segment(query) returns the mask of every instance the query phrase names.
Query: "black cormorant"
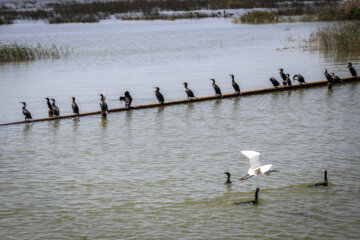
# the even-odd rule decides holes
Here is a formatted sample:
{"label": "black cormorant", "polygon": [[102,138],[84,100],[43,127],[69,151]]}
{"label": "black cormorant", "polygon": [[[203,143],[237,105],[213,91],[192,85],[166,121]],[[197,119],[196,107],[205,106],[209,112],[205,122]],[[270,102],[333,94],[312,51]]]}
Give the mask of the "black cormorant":
{"label": "black cormorant", "polygon": [[79,116],[79,109],[77,103],[75,101],[75,97],[72,97],[72,105],[73,113],[78,116]]}
{"label": "black cormorant", "polygon": [[59,117],[60,113],[59,109],[55,104],[55,99],[51,99],[52,101],[52,108],[53,116],[58,117]]}
{"label": "black cormorant", "polygon": [[188,85],[187,82],[185,82],[183,83],[185,91],[188,97],[188,99],[194,98],[195,97],[193,91],[192,93],[192,89],[191,91],[187,86]]}
{"label": "black cormorant", "polygon": [[333,83],[333,79],[331,75],[327,72],[327,70],[326,68],[324,74],[327,79],[328,83],[328,89],[332,89]]}
{"label": "black cormorant", "polygon": [[235,82],[234,77],[233,73],[232,75],[231,73],[230,75],[232,79],[232,85],[236,93],[240,94],[241,93],[239,85]]}
{"label": "black cormorant", "polygon": [[227,175],[227,181],[223,184],[231,184],[232,182],[230,180],[230,173],[229,172],[225,172],[223,173]]}
{"label": "black cormorant", "polygon": [[48,98],[46,98],[47,102],[47,105],[49,109],[48,112],[49,116],[52,116],[53,114],[52,106],[50,102],[50,99]]}
{"label": "black cormorant", "polygon": [[212,85],[213,87],[216,95],[222,95],[221,92],[221,91],[217,84],[215,84],[215,80],[213,79],[209,79],[213,82]]}
{"label": "black cormorant", "polygon": [[310,187],[315,186],[315,187],[322,186],[328,186],[327,174],[327,170],[325,169],[323,169],[324,173],[324,182],[317,183],[313,185],[308,186]]}
{"label": "black cormorant", "polygon": [[297,81],[301,84],[306,83],[303,76],[301,74],[297,74],[293,76],[293,81]]}
{"label": "black cormorant", "polygon": [[333,73],[331,74],[333,81],[333,83],[339,83],[343,81],[339,78],[341,77],[339,77]]}
{"label": "black cormorant", "polygon": [[161,89],[159,87],[155,87],[156,91],[155,89],[155,94],[160,104],[164,104],[164,98],[162,94],[161,94],[159,90]]}
{"label": "black cormorant", "polygon": [[286,77],[285,73],[284,73],[282,68],[278,69],[279,71],[279,73],[281,77],[284,81],[286,81]]}
{"label": "black cormorant", "polygon": [[240,202],[236,202],[233,204],[254,204],[254,205],[258,203],[258,196],[259,188],[256,188],[255,197],[255,199],[253,200]]}
{"label": "black cormorant", "polygon": [[26,108],[26,103],[24,102],[19,102],[23,104],[22,111],[25,117],[25,122],[28,120],[32,120],[32,118],[31,114]]}
{"label": "black cormorant", "polygon": [[272,77],[269,79],[275,88],[280,86],[280,83],[273,77]]}
{"label": "black cormorant", "polygon": [[119,98],[121,99],[119,100],[124,100],[125,102],[125,106],[126,108],[130,108],[131,107],[132,99],[132,98],[128,91],[125,91],[124,96]]}
{"label": "black cormorant", "polygon": [[290,88],[292,85],[292,83],[290,79],[290,75],[288,74],[286,74],[286,78],[287,84]]}
{"label": "black cormorant", "polygon": [[356,70],[352,67],[352,63],[350,61],[348,64],[348,68],[350,72],[352,75],[353,76],[357,76]]}
{"label": "black cormorant", "polygon": [[100,104],[102,115],[102,116],[106,116],[108,111],[108,106],[105,100],[106,98],[103,94],[99,94],[100,97],[101,95]]}

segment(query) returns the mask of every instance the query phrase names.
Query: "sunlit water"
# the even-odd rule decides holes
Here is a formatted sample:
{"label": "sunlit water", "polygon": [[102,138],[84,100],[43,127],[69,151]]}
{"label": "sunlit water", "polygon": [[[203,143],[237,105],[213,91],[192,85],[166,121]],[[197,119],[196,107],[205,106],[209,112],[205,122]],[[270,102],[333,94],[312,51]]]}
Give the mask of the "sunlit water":
{"label": "sunlit water", "polygon": [[[4,127],[0,127],[0,239],[352,239],[359,239],[360,209],[359,167],[360,145],[360,83],[336,85],[331,92],[324,87],[221,100],[110,114],[106,120],[96,116]],[[295,44],[286,42],[286,37],[305,38],[318,25],[310,23],[263,25],[236,25],[226,20],[204,19],[167,22],[161,21],[106,21],[96,24],[78,24],[48,25],[41,23],[23,23],[0,27],[0,39],[3,43],[16,42],[67,45],[74,50],[68,58],[0,65],[0,122],[23,120],[19,101],[26,101],[34,118],[46,117],[47,111],[44,97],[55,97],[62,115],[71,113],[71,96],[76,96],[82,112],[100,109],[98,93],[105,92],[110,108],[124,105],[115,98],[128,89],[134,98],[134,105],[156,102],[153,86],[159,86],[167,100],[186,98],[181,83],[186,81],[197,96],[213,95],[210,78],[215,78],[224,92],[232,92],[229,74],[233,73],[243,90],[269,87],[269,76],[278,77],[278,68],[282,67],[291,74],[301,72],[308,81],[322,80],[325,67],[342,77],[349,76],[346,63],[351,60],[359,72],[359,56],[336,57],[294,48],[278,50]],[[264,162],[273,164],[274,168],[280,171],[269,176],[257,176],[243,182],[237,180],[246,174],[249,164],[240,151],[245,149],[257,150],[262,153]],[[306,186],[323,180],[322,168],[328,168],[329,187],[311,188]],[[252,199],[256,187],[260,187],[258,206],[232,204],[239,201]],[[232,187],[225,186],[225,170],[232,173]]]}

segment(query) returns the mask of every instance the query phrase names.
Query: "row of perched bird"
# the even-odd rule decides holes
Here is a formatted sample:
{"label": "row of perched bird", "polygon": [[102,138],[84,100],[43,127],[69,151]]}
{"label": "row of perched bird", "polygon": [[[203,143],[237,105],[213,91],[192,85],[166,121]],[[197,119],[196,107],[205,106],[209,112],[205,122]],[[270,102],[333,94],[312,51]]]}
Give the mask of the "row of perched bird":
{"label": "row of perched bird", "polygon": [[[60,112],[59,108],[55,104],[55,99],[51,99],[52,103],[50,103],[50,99],[46,97],[47,103],[49,116],[58,117],[60,116]],[[328,88],[331,89],[333,84],[336,83],[341,82],[341,79],[333,73],[330,75],[325,69],[325,76],[328,82]],[[290,79],[290,74],[285,74],[282,68],[278,70],[280,75],[283,80],[282,85],[291,87],[292,83]],[[106,116],[108,111],[108,106],[106,102],[106,98],[103,94],[99,94],[101,98],[100,101],[100,105],[102,116]],[[125,101],[125,108],[131,108],[132,98],[129,92],[125,90],[124,96],[122,96],[118,99]],[[26,109],[26,102],[21,102],[23,105],[22,111],[25,117],[25,122],[32,119],[31,113]],[[160,92],[160,88],[155,86],[155,95],[160,104],[164,104],[164,96]],[[183,85],[188,98],[189,99],[196,98],[192,90],[188,88],[187,82],[184,82]],[[215,92],[215,95],[220,96],[222,95],[221,90],[217,84],[215,83],[215,79],[210,79]],[[230,74],[232,81],[232,85],[236,93],[240,95],[241,93],[239,85],[235,82],[234,75]],[[75,101],[75,97],[72,97],[72,105],[73,113],[77,116],[79,116],[79,107]],[[304,77],[300,74],[295,74],[293,77],[293,81],[297,81],[301,84],[306,84]],[[348,63],[348,68],[352,76],[357,76],[357,74],[351,63]],[[270,77],[270,81],[276,89],[280,84],[274,77]]]}

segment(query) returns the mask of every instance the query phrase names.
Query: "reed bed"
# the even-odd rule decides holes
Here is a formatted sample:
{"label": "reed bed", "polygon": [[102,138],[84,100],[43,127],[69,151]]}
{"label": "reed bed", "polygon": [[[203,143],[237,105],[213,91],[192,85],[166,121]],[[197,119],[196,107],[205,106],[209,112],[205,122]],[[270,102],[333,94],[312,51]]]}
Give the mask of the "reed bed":
{"label": "reed bed", "polygon": [[246,13],[242,15],[238,18],[235,18],[233,22],[236,23],[248,23],[257,24],[272,23],[276,23],[280,22],[279,17],[276,12],[272,11],[264,11],[254,10],[256,11],[251,11]]}
{"label": "reed bed", "polygon": [[0,62],[3,63],[12,62],[29,61],[39,59],[60,58],[69,55],[70,51],[68,46],[64,47],[58,47],[54,45],[50,47],[45,47],[40,44],[36,46],[22,45],[15,43],[8,45],[0,45]]}
{"label": "reed bed", "polygon": [[356,51],[360,51],[360,21],[353,21],[349,22],[340,22],[332,24],[331,26],[320,28],[315,32],[311,34],[308,42],[311,49],[317,49],[327,51],[332,50],[349,52]]}
{"label": "reed bed", "polygon": [[356,20],[360,20],[360,0],[350,0],[352,1],[348,1],[337,4],[338,5],[327,6],[323,8],[312,16],[312,21],[339,21]]}

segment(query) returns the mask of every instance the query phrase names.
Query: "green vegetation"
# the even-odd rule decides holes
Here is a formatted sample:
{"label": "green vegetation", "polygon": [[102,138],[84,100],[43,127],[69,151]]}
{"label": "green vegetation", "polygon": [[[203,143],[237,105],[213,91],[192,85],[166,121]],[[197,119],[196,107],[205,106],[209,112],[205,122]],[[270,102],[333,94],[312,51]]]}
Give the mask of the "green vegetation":
{"label": "green vegetation", "polygon": [[26,45],[20,45],[16,43],[8,45],[0,45],[0,63],[13,62],[28,61],[38,59],[58,58],[69,55],[70,51],[69,51],[68,47],[61,47],[59,48],[54,45],[51,47],[44,47],[39,44],[35,47]]}
{"label": "green vegetation", "polygon": [[312,33],[309,40],[310,47],[313,49],[317,49],[326,51],[331,50],[344,51],[348,52],[355,51],[360,51],[360,21],[354,21],[352,22],[343,22],[335,23],[330,26],[318,29],[317,32]]}
{"label": "green vegetation", "polygon": [[335,21],[356,20],[360,20],[360,0],[355,0],[353,1],[348,1],[338,4],[334,6],[329,6],[325,7],[318,12],[313,14],[313,21]]}
{"label": "green vegetation", "polygon": [[251,23],[258,24],[271,23],[275,23],[279,22],[279,17],[276,12],[272,11],[262,11],[254,10],[256,11],[252,11],[248,12],[245,14],[234,20],[235,23],[238,23],[238,21],[241,23]]}

